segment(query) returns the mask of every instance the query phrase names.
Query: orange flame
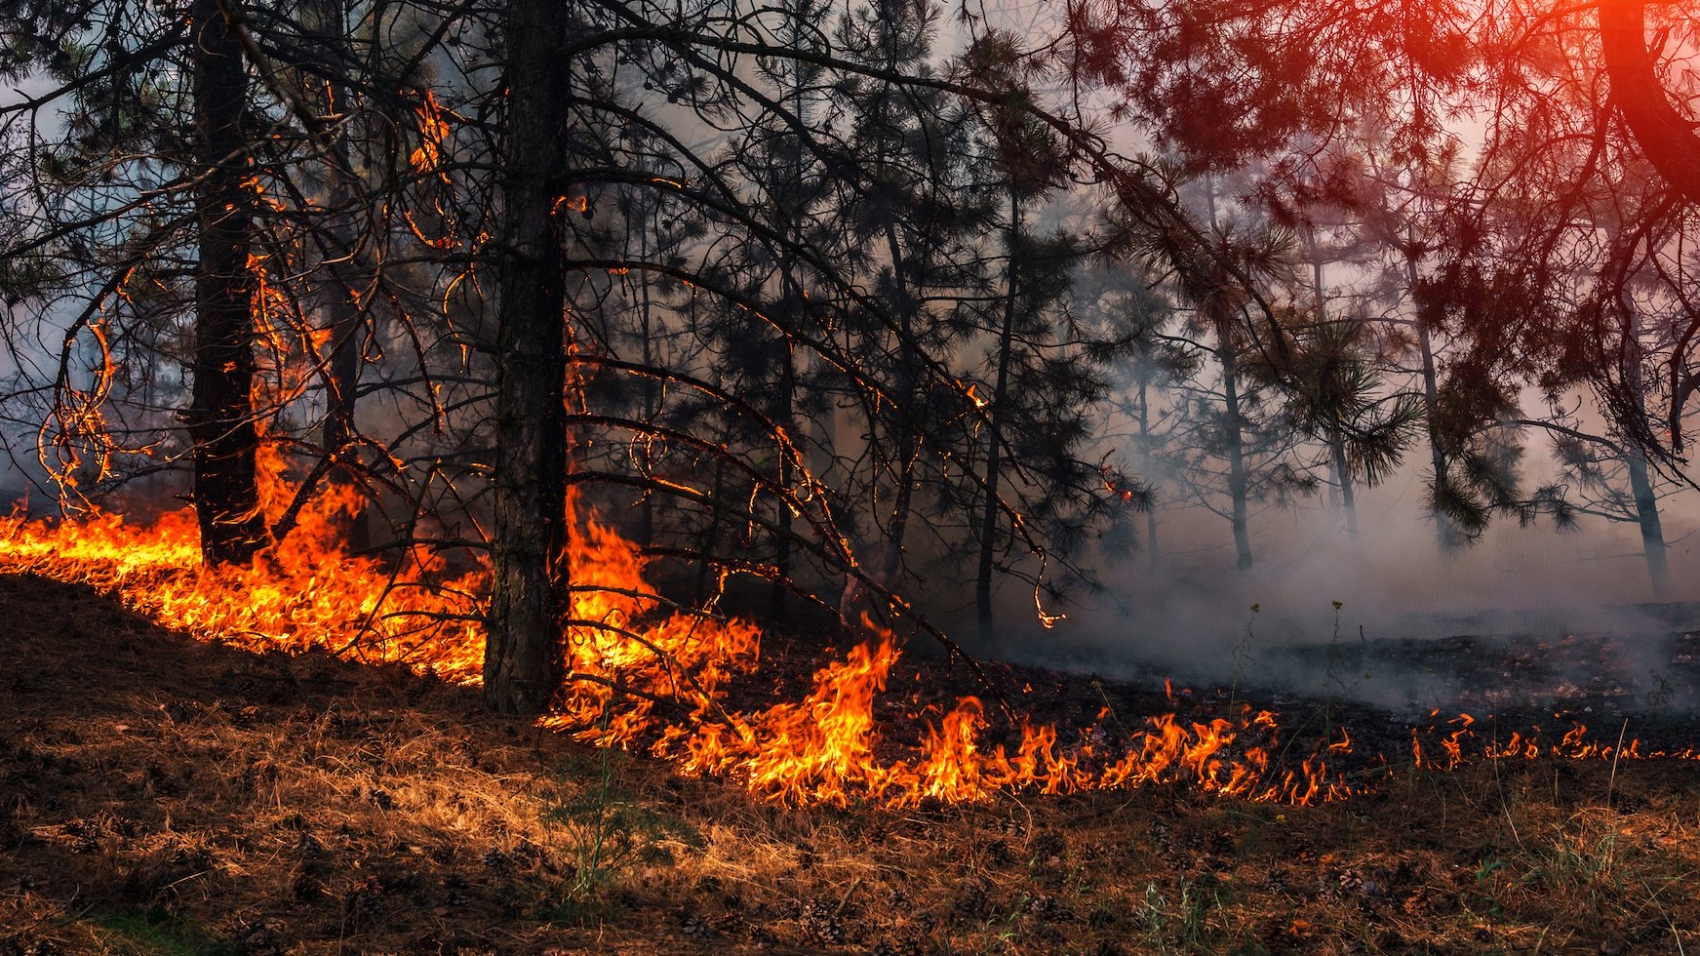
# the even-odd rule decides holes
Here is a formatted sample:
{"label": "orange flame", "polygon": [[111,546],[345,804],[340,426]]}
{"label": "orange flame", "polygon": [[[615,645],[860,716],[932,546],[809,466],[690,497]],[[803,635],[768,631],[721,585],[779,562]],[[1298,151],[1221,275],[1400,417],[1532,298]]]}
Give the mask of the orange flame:
{"label": "orange flame", "polygon": [[[601,746],[641,748],[674,761],[682,772],[732,777],[763,798],[796,805],[870,803],[894,807],[982,800],[1005,788],[1061,793],[1165,783],[1257,801],[1304,803],[1346,797],[1353,789],[1314,755],[1299,768],[1280,770],[1271,759],[1279,731],[1274,715],[1245,708],[1236,718],[1184,723],[1171,714],[1153,716],[1112,749],[1098,729],[1068,740],[1052,725],[1022,724],[1013,750],[986,740],[992,730],[983,703],[971,696],[925,720],[919,745],[905,750],[885,738],[874,712],[900,654],[890,634],[864,622],[877,639],[818,669],[804,698],[745,712],[727,707],[727,682],[758,667],[761,633],[753,624],[671,607],[645,580],[646,560],[635,546],[589,514],[571,525],[568,560],[574,582],[562,642],[566,680],[545,725]],[[302,511],[296,531],[246,567],[201,568],[194,515],[185,508],[142,527],[105,513],[64,521],[0,518],[0,569],[89,583],[163,625],[250,649],[298,652],[316,647],[370,661],[399,663],[453,682],[476,684],[482,670],[484,569],[451,574],[440,560],[418,549],[398,569],[330,546],[339,520],[357,504],[347,488],[338,496],[321,495]],[[291,498],[281,455],[269,451],[262,460],[268,509],[274,514]],[[1351,744],[1344,738],[1327,750],[1343,754]]]}
{"label": "orange flame", "polygon": [[447,181],[447,174],[442,171],[443,149],[450,132],[450,127],[445,115],[433,93],[428,90],[416,111],[419,118],[419,145],[410,153],[410,162],[414,169],[424,173],[435,173]]}

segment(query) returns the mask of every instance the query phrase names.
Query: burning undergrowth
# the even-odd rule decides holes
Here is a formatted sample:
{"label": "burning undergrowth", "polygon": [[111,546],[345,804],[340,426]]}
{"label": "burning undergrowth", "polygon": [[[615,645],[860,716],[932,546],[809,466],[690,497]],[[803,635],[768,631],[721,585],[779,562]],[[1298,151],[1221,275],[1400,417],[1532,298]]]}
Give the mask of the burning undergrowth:
{"label": "burning undergrowth", "polygon": [[1483,945],[1656,945],[1700,927],[1700,914],[1669,904],[1669,887],[1700,864],[1700,851],[1677,837],[1695,762],[1620,762],[1652,751],[1632,738],[1601,743],[1562,720],[1546,734],[1438,712],[1415,724],[1331,695],[1284,697],[985,664],[977,674],[942,657],[903,652],[886,632],[850,651],[669,605],[645,584],[642,555],[603,525],[585,520],[570,540],[576,573],[602,587],[577,591],[567,637],[571,677],[543,728],[480,715],[475,699],[483,580],[419,554],[395,566],[320,550],[322,510],[252,567],[203,570],[186,515],[137,528],[111,515],[58,524],[12,518],[0,530],[0,567],[88,584],[131,609],[37,577],[0,576],[0,611],[19,662],[0,687],[0,924],[0,954],[105,951],[129,945],[272,954],[348,945],[393,952],[611,951],[1087,952],[1479,951]]}
{"label": "burning undergrowth", "polygon": [[[1692,826],[1696,764],[1667,761],[1476,761],[1447,773],[1401,772],[1349,800],[1302,808],[1217,799],[1184,781],[1036,799],[1013,791],[973,803],[882,810],[791,807],[749,798],[745,788],[482,713],[473,689],[333,658],[325,651],[253,653],[164,631],[89,589],[26,576],[0,576],[0,638],[11,659],[0,672],[0,954],[441,952],[446,953],[1026,953],[1673,952],[1700,930],[1700,901],[1684,889],[1700,862]],[[1093,722],[1104,702],[1195,714],[1227,707],[1225,694],[1098,684],[1081,677],[994,666],[990,676],[1038,719],[1073,728]],[[810,686],[816,661],[801,641],[770,635],[760,674],[788,690]],[[1333,711],[1361,748],[1395,745],[1408,729],[1370,711]],[[1282,718],[1310,734],[1329,713],[1324,699],[1288,700]],[[911,655],[894,663],[890,683],[951,682]],[[954,707],[955,694],[934,685],[920,706]],[[879,703],[879,723],[904,726]],[[729,688],[729,705],[758,687]]]}
{"label": "burning undergrowth", "polygon": [[[1231,695],[1144,691],[1005,668],[1000,679],[970,681],[938,660],[906,659],[890,633],[866,623],[867,642],[792,675],[763,661],[764,636],[755,625],[670,604],[646,582],[647,563],[636,547],[590,515],[573,525],[568,554],[576,586],[564,635],[567,681],[544,725],[582,741],[666,758],[685,774],[730,777],[765,799],[793,805],[873,804],[893,808],[981,801],[1002,790],[1062,794],[1173,783],[1257,802],[1308,804],[1362,793],[1408,767],[1455,767],[1477,758],[1698,756],[1693,747],[1644,745],[1638,737],[1596,742],[1580,720],[1561,720],[1554,731],[1510,725],[1484,734],[1472,715],[1441,715],[1398,729],[1334,700],[1283,715]],[[298,530],[246,567],[202,568],[191,513],[173,512],[141,527],[109,513],[56,522],[12,517],[0,524],[0,568],[93,585],[164,626],[251,650],[324,651],[369,663],[398,664],[453,684],[478,682],[485,572],[450,573],[442,561],[420,551],[391,566],[324,546],[353,501],[326,495],[300,514]]]}
{"label": "burning undergrowth", "polygon": [[[871,803],[895,808],[982,800],[1001,790],[1033,790],[1048,794],[1181,782],[1205,791],[1265,802],[1304,803],[1343,797],[1356,787],[1329,763],[1350,753],[1349,737],[1328,727],[1303,741],[1285,735],[1276,714],[1241,703],[1194,714],[1102,697],[1094,713],[1061,725],[1034,718],[1011,688],[969,687],[948,698],[925,699],[936,679],[907,669],[894,689],[894,668],[903,659],[891,634],[868,625],[871,640],[821,664],[793,698],[761,701],[746,692],[761,676],[763,635],[754,625],[670,605],[645,582],[646,563],[637,548],[591,516],[574,524],[568,547],[575,587],[565,631],[567,683],[545,725],[584,741],[664,756],[687,774],[729,776],[766,799],[797,805]],[[330,496],[301,513],[297,531],[246,567],[201,568],[191,515],[180,511],[141,527],[105,514],[57,522],[9,518],[0,527],[0,568],[93,585],[160,624],[249,649],[322,650],[364,661],[397,664],[455,683],[476,683],[481,652],[482,571],[452,576],[439,560],[417,552],[393,568],[323,546],[346,503]]]}

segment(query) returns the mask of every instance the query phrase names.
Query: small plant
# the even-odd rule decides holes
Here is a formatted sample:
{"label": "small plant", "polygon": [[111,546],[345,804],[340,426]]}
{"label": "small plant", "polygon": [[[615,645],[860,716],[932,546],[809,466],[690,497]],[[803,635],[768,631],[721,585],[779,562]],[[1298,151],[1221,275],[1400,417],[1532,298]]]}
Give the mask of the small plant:
{"label": "small plant", "polygon": [[1135,910],[1134,917],[1135,923],[1144,930],[1146,941],[1151,946],[1160,950],[1166,948],[1167,928],[1169,920],[1168,902],[1154,880],[1146,885],[1143,898]]}
{"label": "small plant", "polygon": [[1181,941],[1183,949],[1188,952],[1208,951],[1209,933],[1208,919],[1214,899],[1207,898],[1201,887],[1182,879],[1179,906],[1181,916]]}
{"label": "small plant", "polygon": [[161,907],[92,913],[85,918],[115,942],[123,942],[120,951],[139,951],[162,956],[233,956],[244,951],[236,943],[219,938],[210,928],[189,917],[175,914]]}
{"label": "small plant", "polygon": [[1340,613],[1344,606],[1342,601],[1336,599],[1331,601],[1333,612],[1333,621],[1326,662],[1326,669],[1323,723],[1323,734],[1325,744],[1332,733],[1334,722],[1334,706],[1337,693],[1343,697],[1350,692],[1342,674],[1343,654],[1340,645]]}
{"label": "small plant", "polygon": [[1677,687],[1668,674],[1654,668],[1649,671],[1649,675],[1654,685],[1653,690],[1647,695],[1647,704],[1652,707],[1658,708],[1670,703],[1675,697],[1677,693]]}
{"label": "small plant", "polygon": [[1212,910],[1222,904],[1218,894],[1207,894],[1202,886],[1184,877],[1179,883],[1179,898],[1172,903],[1155,882],[1148,882],[1142,899],[1137,905],[1133,914],[1134,923],[1143,930],[1146,944],[1155,952],[1212,952],[1209,923]]}
{"label": "small plant", "polygon": [[[1362,681],[1370,679],[1373,674],[1366,668],[1360,669],[1348,684],[1346,653],[1340,643],[1340,615],[1345,603],[1337,599],[1330,602],[1333,612],[1333,624],[1326,654],[1321,706],[1307,715],[1288,739],[1283,755],[1292,748],[1303,732],[1312,725],[1313,720],[1320,718],[1321,724],[1320,747],[1326,747],[1333,743],[1336,726],[1336,708]],[[1360,626],[1360,658],[1367,658],[1367,640]]]}
{"label": "small plant", "polygon": [[1507,861],[1491,851],[1481,859],[1475,874],[1475,881],[1482,893],[1487,915],[1495,917],[1502,915],[1498,891],[1498,872],[1507,866]]}
{"label": "small plant", "polygon": [[1251,616],[1247,618],[1244,636],[1232,651],[1235,665],[1231,678],[1228,703],[1231,709],[1236,700],[1238,688],[1245,675],[1255,662],[1251,654],[1254,636],[1254,623],[1257,615],[1260,611],[1260,604],[1254,602],[1250,607]]}
{"label": "small plant", "polygon": [[1594,823],[1579,815],[1554,834],[1554,838],[1534,852],[1531,869],[1525,878],[1551,891],[1590,895],[1618,883],[1617,866],[1621,860],[1620,831],[1611,817]]}
{"label": "small plant", "polygon": [[596,758],[566,768],[562,775],[562,791],[577,791],[547,811],[545,821],[564,830],[575,867],[562,914],[567,916],[596,901],[629,870],[641,865],[664,866],[674,862],[673,847],[700,848],[703,844],[700,834],[683,819],[643,806],[621,785],[627,754],[614,748],[599,749]]}

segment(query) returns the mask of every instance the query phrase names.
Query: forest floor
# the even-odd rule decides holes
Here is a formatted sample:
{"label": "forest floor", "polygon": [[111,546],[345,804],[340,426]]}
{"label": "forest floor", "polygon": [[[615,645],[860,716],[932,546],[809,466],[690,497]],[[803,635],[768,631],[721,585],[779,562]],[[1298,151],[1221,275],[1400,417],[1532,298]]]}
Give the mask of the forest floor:
{"label": "forest floor", "polygon": [[[677,777],[665,763],[597,750],[479,710],[474,691],[319,656],[252,655],[162,631],[88,589],[21,576],[0,579],[0,954],[607,953],[1628,953],[1700,951],[1700,762],[1531,759],[1472,762],[1454,771],[1399,769],[1349,801],[1299,808],[1216,798],[1179,785],[1056,797],[1011,793],[977,805],[892,811],[869,808],[791,810],[757,801],[731,782]],[[1355,739],[1409,737],[1384,714],[1359,709],[1341,717],[1385,725]],[[1057,678],[1048,692],[1057,706],[1102,688]],[[1117,707],[1162,706],[1162,691],[1120,698]]]}

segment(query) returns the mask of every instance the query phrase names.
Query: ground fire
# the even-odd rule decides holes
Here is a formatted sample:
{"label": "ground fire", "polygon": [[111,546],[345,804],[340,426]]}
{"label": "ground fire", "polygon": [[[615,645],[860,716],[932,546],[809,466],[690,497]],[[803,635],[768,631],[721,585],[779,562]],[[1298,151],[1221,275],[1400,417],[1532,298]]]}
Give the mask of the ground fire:
{"label": "ground fire", "polygon": [[[1555,743],[1542,744],[1538,730],[1516,732],[1506,741],[1477,739],[1468,714],[1412,730],[1409,754],[1359,755],[1351,775],[1333,767],[1354,750],[1347,727],[1295,754],[1274,713],[1241,703],[1223,715],[1196,721],[1161,712],[1111,735],[1108,707],[1093,725],[1067,732],[1020,718],[1018,746],[985,745],[991,715],[977,697],[963,697],[947,712],[927,717],[918,747],[894,747],[884,737],[874,706],[900,653],[888,631],[866,624],[876,638],[817,669],[804,699],[738,711],[725,705],[727,681],[760,669],[762,634],[753,623],[685,610],[668,610],[645,578],[646,561],[635,546],[589,511],[571,525],[570,562],[579,578],[564,633],[567,682],[543,725],[599,746],[641,750],[672,761],[682,773],[731,777],[762,798],[794,805],[869,803],[890,807],[983,800],[1003,789],[1053,794],[1169,783],[1245,800],[1303,805],[1346,798],[1402,766],[1450,770],[1471,759],[1700,757],[1696,750],[1644,752],[1636,739],[1599,745],[1577,723]],[[296,532],[248,566],[202,567],[193,514],[183,509],[143,525],[103,512],[55,521],[14,516],[0,524],[0,569],[93,585],[158,623],[199,637],[257,651],[299,652],[315,648],[365,662],[398,664],[452,683],[477,683],[481,658],[483,572],[454,575],[420,552],[394,568],[325,544],[351,499],[332,494],[303,510]]]}

